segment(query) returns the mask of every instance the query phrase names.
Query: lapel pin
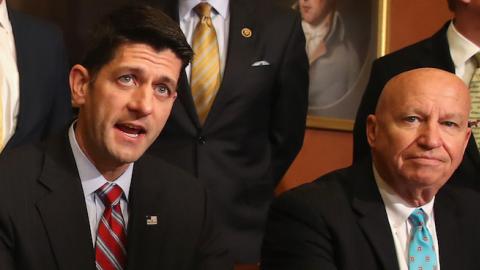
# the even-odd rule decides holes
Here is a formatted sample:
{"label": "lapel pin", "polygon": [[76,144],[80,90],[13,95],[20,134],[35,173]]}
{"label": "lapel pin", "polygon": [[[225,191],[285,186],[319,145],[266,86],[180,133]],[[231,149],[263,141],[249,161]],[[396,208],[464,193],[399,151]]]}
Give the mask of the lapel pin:
{"label": "lapel pin", "polygon": [[244,27],[241,31],[242,36],[246,38],[250,38],[252,35],[252,30],[248,28],[245,27],[245,29]]}
{"label": "lapel pin", "polygon": [[146,216],[146,224],[149,225],[157,225],[158,222],[157,217],[158,216]]}

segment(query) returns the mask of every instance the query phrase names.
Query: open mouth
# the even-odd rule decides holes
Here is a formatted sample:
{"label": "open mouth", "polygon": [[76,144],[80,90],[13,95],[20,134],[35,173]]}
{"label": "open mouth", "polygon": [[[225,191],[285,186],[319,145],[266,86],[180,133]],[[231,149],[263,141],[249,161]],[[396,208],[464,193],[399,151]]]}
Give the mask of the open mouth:
{"label": "open mouth", "polygon": [[127,136],[133,138],[137,138],[139,135],[147,133],[146,132],[146,131],[143,127],[131,124],[116,124],[115,127],[121,131]]}

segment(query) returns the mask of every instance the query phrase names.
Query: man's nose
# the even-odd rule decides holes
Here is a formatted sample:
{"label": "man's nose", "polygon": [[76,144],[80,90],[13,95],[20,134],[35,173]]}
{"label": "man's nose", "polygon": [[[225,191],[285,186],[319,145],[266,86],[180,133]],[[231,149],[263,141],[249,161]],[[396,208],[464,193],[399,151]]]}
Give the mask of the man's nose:
{"label": "man's nose", "polygon": [[132,96],[130,101],[129,104],[129,109],[136,112],[141,116],[147,115],[151,113],[153,109],[153,100],[154,96],[152,87],[147,85],[145,85],[136,89]]}
{"label": "man's nose", "polygon": [[425,122],[425,123],[420,130],[420,133],[418,139],[418,144],[427,149],[431,149],[439,147],[442,145],[442,140],[440,124],[436,122],[432,121],[428,122]]}

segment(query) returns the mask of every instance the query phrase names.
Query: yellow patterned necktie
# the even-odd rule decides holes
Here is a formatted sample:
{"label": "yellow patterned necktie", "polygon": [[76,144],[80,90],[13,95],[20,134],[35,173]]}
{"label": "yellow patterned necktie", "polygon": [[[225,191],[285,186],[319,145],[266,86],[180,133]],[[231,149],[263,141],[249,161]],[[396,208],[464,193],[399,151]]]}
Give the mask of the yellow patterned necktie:
{"label": "yellow patterned necktie", "polygon": [[471,127],[473,136],[474,136],[477,146],[480,150],[480,64],[480,53],[478,53],[474,56],[475,62],[476,60],[477,65],[469,85],[471,100],[471,105],[470,120],[474,123]]}
{"label": "yellow patterned necktie", "polygon": [[211,7],[208,3],[202,2],[195,7],[194,9],[200,19],[196,27],[193,35],[192,44],[194,55],[192,62],[191,79],[191,87],[193,98],[199,119],[202,124],[204,123],[210,110],[221,81],[220,74],[220,61],[218,44],[215,29],[213,26],[211,18]]}

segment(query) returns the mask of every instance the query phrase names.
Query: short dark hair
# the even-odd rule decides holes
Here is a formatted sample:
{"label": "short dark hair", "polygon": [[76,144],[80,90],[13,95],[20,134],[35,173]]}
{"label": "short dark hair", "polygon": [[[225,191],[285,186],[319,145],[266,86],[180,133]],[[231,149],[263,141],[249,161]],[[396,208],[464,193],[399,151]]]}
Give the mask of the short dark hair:
{"label": "short dark hair", "polygon": [[85,55],[81,64],[88,70],[93,81],[101,68],[113,59],[118,48],[122,45],[128,43],[143,43],[151,46],[158,51],[165,49],[171,49],[182,62],[183,68],[192,60],[193,52],[181,30],[177,23],[160,10],[149,6],[145,4],[135,4],[131,5],[127,5],[115,10],[100,21],[93,29],[90,33],[88,45]]}

